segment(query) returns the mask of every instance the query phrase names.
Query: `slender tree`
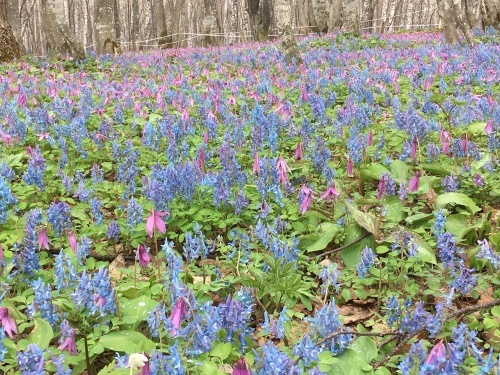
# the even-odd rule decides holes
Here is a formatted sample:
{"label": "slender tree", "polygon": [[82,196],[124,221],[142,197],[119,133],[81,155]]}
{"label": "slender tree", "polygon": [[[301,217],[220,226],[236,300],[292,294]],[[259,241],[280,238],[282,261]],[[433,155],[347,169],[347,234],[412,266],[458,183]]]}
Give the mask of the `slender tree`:
{"label": "slender tree", "polygon": [[15,58],[19,58],[21,54],[21,49],[15,37],[7,17],[7,0],[0,0],[0,62],[4,62],[9,61]]}
{"label": "slender tree", "polygon": [[95,17],[96,23],[95,27],[96,49],[98,54],[113,53],[117,44],[115,40],[115,30],[113,22],[114,6],[114,0],[98,0],[95,7]]}
{"label": "slender tree", "polygon": [[275,11],[278,34],[281,41],[281,46],[285,56],[286,63],[289,64],[294,61],[297,63],[301,63],[302,61],[292,29],[291,24],[291,9],[289,0],[275,0]]}
{"label": "slender tree", "polygon": [[360,35],[360,9],[359,0],[344,0],[344,21],[343,26],[345,30],[352,33],[356,35]]}
{"label": "slender tree", "polygon": [[269,33],[269,29],[271,22],[271,9],[269,0],[247,0],[247,11],[249,16],[251,31],[254,40],[262,42],[267,40]]}

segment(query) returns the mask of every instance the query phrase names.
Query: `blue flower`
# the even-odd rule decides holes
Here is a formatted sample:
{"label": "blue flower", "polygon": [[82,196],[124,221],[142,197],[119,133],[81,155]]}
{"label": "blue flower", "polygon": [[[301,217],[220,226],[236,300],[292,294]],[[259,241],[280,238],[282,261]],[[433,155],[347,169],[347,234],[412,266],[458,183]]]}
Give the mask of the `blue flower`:
{"label": "blue flower", "polygon": [[67,203],[58,201],[54,201],[56,202],[51,203],[47,211],[47,219],[50,224],[55,232],[56,237],[60,237],[61,233],[66,229],[71,229],[71,217],[70,208]]}
{"label": "blue flower", "polygon": [[23,180],[29,185],[36,185],[43,192],[45,187],[43,179],[46,168],[45,160],[41,154],[39,146],[37,145],[34,151],[30,147],[30,158],[28,163],[28,167],[27,171],[23,174]]}
{"label": "blue flower", "polygon": [[17,354],[17,362],[22,375],[44,375],[44,366],[45,362],[43,353],[41,349],[35,344],[29,344],[24,352],[20,350]]}
{"label": "blue flower", "polygon": [[356,267],[358,275],[360,278],[364,278],[376,260],[376,257],[373,252],[372,249],[367,246],[362,251],[360,260]]}
{"label": "blue flower", "polygon": [[8,216],[8,210],[10,206],[17,204],[17,200],[12,193],[10,188],[7,183],[1,175],[0,177],[0,224],[4,224]]}

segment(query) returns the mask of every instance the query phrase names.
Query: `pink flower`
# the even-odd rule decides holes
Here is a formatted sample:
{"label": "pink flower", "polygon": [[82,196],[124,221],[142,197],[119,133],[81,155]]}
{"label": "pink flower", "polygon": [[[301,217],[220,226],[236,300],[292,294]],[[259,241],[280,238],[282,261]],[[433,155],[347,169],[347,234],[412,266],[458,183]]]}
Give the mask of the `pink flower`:
{"label": "pink flower", "polygon": [[76,355],[78,354],[76,346],[75,335],[75,330],[71,328],[71,333],[68,338],[67,336],[65,339],[58,348],[58,349],[62,350],[66,350],[69,354],[70,355]]}
{"label": "pink flower", "polygon": [[412,142],[411,150],[410,155],[412,159],[414,159],[416,155],[417,151],[417,146],[418,142],[416,138],[414,138]]}
{"label": "pink flower", "polygon": [[440,140],[442,144],[442,153],[446,155],[447,154],[449,153],[449,143],[450,137],[448,132],[444,130],[442,130],[440,136]]}
{"label": "pink flower", "polygon": [[148,250],[144,245],[141,244],[140,243],[136,252],[136,259],[138,260],[140,267],[145,268],[151,260],[149,255]]}
{"label": "pink flower", "polygon": [[231,374],[232,375],[250,375],[251,373],[247,366],[246,360],[244,358],[240,358],[237,362]]}
{"label": "pink flower", "polygon": [[49,137],[50,134],[48,133],[39,133],[41,134],[36,134],[39,138],[38,137],[38,141],[41,141]]}
{"label": "pink flower", "polygon": [[47,237],[45,229],[42,226],[39,230],[38,235],[38,250],[40,251],[41,248],[43,248],[47,250],[49,250],[49,245],[48,245],[50,242]]}
{"label": "pink flower", "polygon": [[380,199],[384,193],[386,188],[386,176],[382,176],[379,181],[378,186],[377,199]]}
{"label": "pink flower", "polygon": [[426,364],[436,365],[444,362],[446,355],[446,348],[444,344],[443,345],[443,340],[440,340],[431,350],[425,363]]}
{"label": "pink flower", "polygon": [[291,172],[291,170],[286,163],[284,159],[280,156],[277,163],[277,168],[279,177],[278,178],[278,182],[288,182],[287,172]]}
{"label": "pink flower", "polygon": [[352,175],[353,173],[353,163],[351,159],[349,159],[347,163],[347,175]]}
{"label": "pink flower", "polygon": [[185,108],[182,113],[182,116],[181,117],[183,121],[185,121],[189,119],[189,115],[188,108]]}
{"label": "pink flower", "polygon": [[258,154],[259,153],[255,152],[253,166],[253,173],[257,175],[258,177],[260,174],[260,167]]}
{"label": "pink flower", "polygon": [[300,90],[300,98],[303,102],[307,102],[308,100],[308,94],[305,86],[302,86]]}
{"label": "pink flower", "polygon": [[12,333],[13,332],[17,333],[17,327],[15,322],[9,315],[9,311],[8,309],[4,307],[0,307],[0,323],[2,326],[7,335],[12,339],[13,338]]}
{"label": "pink flower", "polygon": [[173,326],[170,333],[171,333],[172,338],[176,333],[179,328],[180,328],[183,317],[187,317],[187,309],[186,304],[183,298],[179,298],[176,302],[170,316],[170,320]]}
{"label": "pink flower", "polygon": [[295,159],[298,160],[303,158],[303,144],[302,142],[298,142],[295,152]]}
{"label": "pink flower", "polygon": [[485,133],[489,135],[493,133],[493,120],[491,119],[487,121],[484,131],[485,131]]}
{"label": "pink flower", "polygon": [[204,143],[208,143],[209,139],[209,135],[207,131],[206,133],[205,131],[203,139],[204,141]]}
{"label": "pink flower", "polygon": [[308,210],[312,202],[312,199],[313,191],[310,189],[305,185],[303,185],[300,192],[299,193],[299,198],[300,206],[299,211],[303,214]]}
{"label": "pink flower", "polygon": [[146,230],[149,236],[153,238],[155,226],[161,234],[166,232],[166,228],[165,223],[162,217],[168,215],[168,212],[164,212],[156,211],[153,209],[151,209],[151,212],[147,220],[146,226]]}
{"label": "pink flower", "polygon": [[371,130],[369,130],[367,137],[367,146],[372,146],[373,144],[373,134]]}
{"label": "pink flower", "polygon": [[467,153],[468,145],[467,137],[465,135],[462,139],[461,144],[461,150]]}
{"label": "pink flower", "polygon": [[326,199],[327,203],[329,203],[330,202],[333,197],[334,201],[336,201],[336,200],[340,194],[337,191],[334,185],[331,185],[323,194],[320,198],[321,199]]}
{"label": "pink flower", "polygon": [[416,171],[409,183],[408,190],[412,192],[416,192],[418,189],[420,177],[420,171]]}
{"label": "pink flower", "polygon": [[72,231],[68,231],[68,240],[71,248],[76,255],[77,252],[77,241],[75,236],[73,232]]}
{"label": "pink flower", "polygon": [[196,162],[198,167],[203,171],[204,169],[204,167],[205,153],[203,148],[200,148],[199,154]]}

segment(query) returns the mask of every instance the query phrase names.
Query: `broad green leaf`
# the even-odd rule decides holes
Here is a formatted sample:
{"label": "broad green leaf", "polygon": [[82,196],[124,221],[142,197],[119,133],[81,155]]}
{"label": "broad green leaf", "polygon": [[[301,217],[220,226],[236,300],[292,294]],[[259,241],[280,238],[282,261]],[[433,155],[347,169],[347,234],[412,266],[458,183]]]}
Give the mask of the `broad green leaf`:
{"label": "broad green leaf", "polygon": [[320,223],[320,232],[318,237],[316,241],[306,247],[306,251],[309,252],[317,251],[325,249],[339,231],[339,227],[333,223]]}
{"label": "broad green leaf", "polygon": [[230,354],[232,350],[232,344],[228,342],[222,343],[218,342],[220,343],[216,343],[210,353],[211,356],[221,358],[219,359],[224,360],[229,357]]}
{"label": "broad green leaf", "polygon": [[[345,248],[340,251],[340,256],[344,263],[346,267],[351,268],[355,267],[359,260],[362,250],[367,246],[374,249],[375,243],[373,235],[369,235]],[[353,223],[346,228],[344,244],[347,244],[354,241],[365,233],[362,228],[358,225]]]}
{"label": "broad green leaf", "polygon": [[372,179],[379,180],[381,175],[385,173],[389,173],[389,171],[387,168],[380,164],[376,163],[377,164],[372,164],[360,170],[360,176],[363,181],[365,181],[369,179]]}
{"label": "broad green leaf", "polygon": [[408,172],[409,168],[408,164],[400,160],[394,160],[391,164],[390,166],[391,170],[391,175],[395,181],[400,183],[408,180]]}
{"label": "broad green leaf", "polygon": [[45,319],[39,318],[34,318],[34,327],[32,331],[28,337],[29,342],[35,344],[42,349],[48,348],[50,342],[54,336],[52,327]]}
{"label": "broad green leaf", "polygon": [[414,232],[411,232],[412,236],[412,240],[417,246],[417,256],[425,262],[427,263],[436,264],[436,257],[434,252],[431,246],[418,234]]}
{"label": "broad green leaf", "polygon": [[463,193],[450,192],[448,193],[440,194],[436,199],[436,204],[438,209],[443,208],[449,204],[453,204],[460,205],[465,207],[473,214],[481,210],[474,202],[473,200]]}
{"label": "broad green leaf", "polygon": [[337,357],[340,360],[336,363],[343,371],[345,375],[369,375],[373,374],[373,370],[369,363],[355,350],[348,348],[344,352],[341,356]]}
{"label": "broad green leaf", "polygon": [[359,210],[351,204],[345,201],[345,205],[355,221],[362,227],[366,229],[366,230],[374,235],[376,241],[379,239],[380,231],[380,221],[376,216],[371,213],[367,212],[363,212]]}
{"label": "broad green leaf", "polygon": [[404,219],[405,214],[404,210],[404,206],[402,202],[399,198],[394,197],[390,197],[385,200],[384,206],[387,208],[386,216],[387,220],[392,223],[397,223]]}
{"label": "broad green leaf", "polygon": [[355,351],[364,361],[368,363],[377,357],[378,350],[376,345],[373,340],[369,337],[365,336],[361,336],[352,343],[349,348]]}
{"label": "broad green leaf", "polygon": [[146,296],[142,296],[133,300],[123,299],[120,300],[120,310],[124,318],[125,317],[129,316],[136,317],[139,321],[143,320],[149,316],[149,312],[156,307],[158,301],[154,300]]}
{"label": "broad green leaf", "polygon": [[122,331],[114,331],[102,336],[99,341],[99,342],[104,348],[119,352],[124,352],[129,354],[146,351],[150,351],[156,347],[155,343],[139,332],[128,330]]}

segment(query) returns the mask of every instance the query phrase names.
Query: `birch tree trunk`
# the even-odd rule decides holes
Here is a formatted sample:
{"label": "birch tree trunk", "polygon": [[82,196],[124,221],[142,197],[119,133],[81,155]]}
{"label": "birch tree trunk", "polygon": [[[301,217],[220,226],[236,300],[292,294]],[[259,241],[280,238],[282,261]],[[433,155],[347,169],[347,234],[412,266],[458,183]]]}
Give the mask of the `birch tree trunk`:
{"label": "birch tree trunk", "polygon": [[359,0],[345,0],[344,5],[344,19],[345,21],[343,26],[346,31],[354,34],[355,35],[360,35],[360,17]]}
{"label": "birch tree trunk", "polygon": [[[163,0],[154,0],[153,7],[154,16],[155,22],[154,20],[156,34],[156,38],[158,38],[166,36],[166,23],[165,10]],[[161,46],[165,41],[161,40],[157,43]]]}
{"label": "birch tree trunk", "polygon": [[20,47],[15,37],[7,18],[7,0],[0,0],[0,62],[5,62],[20,57],[21,53]]}
{"label": "birch tree trunk", "polygon": [[275,11],[278,36],[281,41],[281,47],[285,56],[285,60],[288,65],[294,62],[299,65],[302,61],[294,35],[291,26],[291,15],[290,0],[275,0]]}
{"label": "birch tree trunk", "polygon": [[98,0],[95,7],[95,16],[96,24],[95,28],[96,50],[98,54],[112,54],[114,51],[114,47],[118,47],[115,38],[115,33],[113,21],[114,5],[114,0]]}
{"label": "birch tree trunk", "polygon": [[461,3],[460,0],[452,0],[453,8],[457,22],[465,37],[467,41],[470,45],[474,45],[474,40],[471,28],[468,22],[467,21],[464,9],[461,7]]}
{"label": "birch tree trunk", "polygon": [[342,15],[343,9],[342,4],[342,0],[330,0],[329,7],[329,31],[333,30],[334,29],[342,27]]}
{"label": "birch tree trunk", "polygon": [[69,28],[64,16],[64,11],[63,0],[42,0],[42,25],[47,39],[48,51],[56,53],[60,58],[67,54],[68,54],[77,60],[82,60],[85,56],[85,52],[81,41],[77,39],[74,33]]}
{"label": "birch tree trunk", "polygon": [[316,22],[317,32],[327,32],[328,30],[329,13],[329,9],[327,0],[312,0],[312,11],[314,15],[314,18]]}
{"label": "birch tree trunk", "polygon": [[481,14],[482,18],[483,28],[490,26],[500,29],[500,0],[481,0]]}
{"label": "birch tree trunk", "polygon": [[443,32],[445,37],[446,42],[450,44],[456,44],[458,41],[458,37],[456,29],[456,23],[455,16],[453,13],[453,7],[452,0],[437,0],[438,8],[439,15],[442,21]]}
{"label": "birch tree trunk", "polygon": [[7,18],[10,25],[15,38],[21,50],[24,50],[23,42],[22,38],[21,23],[19,8],[19,0],[7,0]]}
{"label": "birch tree trunk", "polygon": [[265,41],[268,39],[270,23],[271,23],[271,11],[270,7],[269,0],[247,0],[247,11],[249,16],[252,36],[253,36],[254,40],[261,42]]}

